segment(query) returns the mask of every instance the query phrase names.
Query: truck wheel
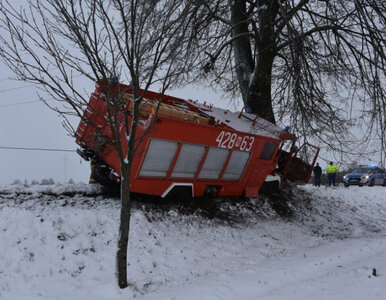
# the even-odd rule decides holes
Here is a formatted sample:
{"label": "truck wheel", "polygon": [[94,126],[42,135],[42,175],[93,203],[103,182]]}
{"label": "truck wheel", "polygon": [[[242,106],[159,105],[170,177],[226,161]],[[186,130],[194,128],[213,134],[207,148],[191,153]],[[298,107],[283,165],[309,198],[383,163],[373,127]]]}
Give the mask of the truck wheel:
{"label": "truck wheel", "polygon": [[269,196],[280,193],[280,182],[275,180],[276,181],[265,181],[260,189],[259,194]]}
{"label": "truck wheel", "polygon": [[100,161],[96,161],[94,167],[92,174],[92,177],[95,181],[96,182],[102,185],[107,192],[108,193],[112,195],[118,194],[119,196],[120,190],[120,184],[116,181],[112,179],[111,179],[110,175],[111,173],[111,169],[107,165]]}
{"label": "truck wheel", "polygon": [[369,186],[374,186],[374,179],[371,179],[370,184],[369,182]]}
{"label": "truck wheel", "polygon": [[344,183],[344,187],[349,187],[349,184]]}

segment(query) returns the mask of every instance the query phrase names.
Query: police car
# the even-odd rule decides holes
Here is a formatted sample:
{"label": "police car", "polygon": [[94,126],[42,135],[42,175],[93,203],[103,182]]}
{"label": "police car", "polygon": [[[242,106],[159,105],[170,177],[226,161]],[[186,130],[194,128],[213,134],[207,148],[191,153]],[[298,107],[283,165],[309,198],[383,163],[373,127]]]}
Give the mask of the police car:
{"label": "police car", "polygon": [[343,180],[344,186],[357,185],[361,186],[368,185],[368,186],[381,185],[386,186],[386,171],[374,164],[370,164],[368,165],[362,165],[354,169],[349,173],[343,176]]}

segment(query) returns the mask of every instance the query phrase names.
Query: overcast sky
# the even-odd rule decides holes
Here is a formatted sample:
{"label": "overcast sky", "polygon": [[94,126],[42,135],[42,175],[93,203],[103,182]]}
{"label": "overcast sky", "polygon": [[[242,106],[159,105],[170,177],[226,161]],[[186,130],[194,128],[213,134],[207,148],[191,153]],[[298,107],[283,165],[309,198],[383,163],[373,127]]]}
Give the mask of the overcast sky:
{"label": "overcast sky", "polygon": [[[39,100],[37,94],[38,90],[36,85],[13,80],[16,76],[0,61],[0,167],[0,184],[8,184],[17,179],[22,181],[26,180],[30,183],[34,179],[40,181],[45,178],[51,178],[56,182],[67,182],[71,179],[77,182],[88,182],[90,170],[90,165],[75,152],[77,148],[75,141],[62,126],[62,119]],[[241,101],[236,104],[209,89],[193,87],[189,87],[179,90],[170,90],[166,93],[179,97],[193,99],[214,104],[214,105],[232,110],[238,110],[242,108]],[[88,81],[85,81],[83,88],[90,95],[95,86]],[[51,149],[52,151],[36,150],[26,150],[4,149],[4,147]],[[76,129],[79,120],[75,120],[73,125]],[[322,148],[321,155],[325,157],[326,153]],[[320,160],[323,169],[326,164]],[[53,150],[70,150],[68,151],[53,151]]]}
{"label": "overcast sky", "polygon": [[[77,146],[74,140],[62,126],[62,119],[55,112],[51,110],[43,103],[39,101],[37,94],[38,90],[36,85],[14,80],[15,76],[0,59],[0,180],[0,184],[12,183],[16,178],[23,181],[40,180],[46,178],[52,178],[56,182],[66,182],[71,179],[75,181],[88,182],[90,167],[88,163],[80,158],[76,151]],[[177,91],[169,91],[168,93],[179,97],[195,99],[226,108],[235,108],[227,101],[220,101],[221,97],[210,90],[192,87]],[[76,83],[86,94],[91,94],[95,87],[94,83],[77,76]],[[15,0],[11,4],[16,8],[27,3],[23,0]],[[5,149],[9,147],[39,149],[51,149],[51,151],[37,150],[27,150]],[[74,120],[73,127],[77,127],[79,120]],[[55,150],[70,150],[68,151],[53,151]]]}
{"label": "overcast sky", "polygon": [[[36,87],[30,84],[8,79],[16,77],[1,62],[0,70],[0,147],[45,148],[63,150],[76,150],[73,138],[69,137],[66,131],[61,124],[61,119],[37,98]],[[87,179],[89,166],[85,162],[80,163],[80,157],[74,152],[11,150],[0,148],[0,162],[1,166],[0,179],[0,184],[10,183],[15,179],[40,180],[44,178],[52,178],[56,181],[62,182],[67,181],[71,178],[76,181],[83,181]]]}
{"label": "overcast sky", "polygon": [[[0,184],[10,184],[16,179],[24,181],[39,180],[46,178],[52,178],[56,182],[66,182],[71,179],[78,181],[87,182],[89,175],[89,164],[85,161],[75,152],[77,147],[74,140],[61,125],[62,119],[37,98],[37,89],[35,85],[14,80],[15,76],[1,61],[0,66],[0,167]],[[232,109],[233,105],[228,101],[220,101],[221,97],[208,89],[192,87],[181,90],[170,91],[167,93],[180,97],[206,101],[215,105]],[[3,149],[3,147],[36,148],[58,150],[69,150],[73,152]],[[85,80],[84,89],[91,93],[95,87]],[[78,121],[75,121],[73,126],[77,126]]]}
{"label": "overcast sky", "polygon": [[[62,119],[44,104],[37,99],[37,87],[31,84],[13,80],[14,75],[0,60],[0,173],[0,184],[12,183],[15,179],[31,181],[35,179],[39,181],[44,178],[52,178],[56,182],[66,182],[70,180],[87,182],[89,175],[89,164],[80,158],[76,152],[76,145],[73,137],[69,136],[67,132],[62,126]],[[242,108],[241,101],[236,105],[222,96],[208,89],[192,87],[176,91],[170,91],[166,93],[183,98],[197,99],[201,102],[205,101],[221,107],[233,110]],[[94,88],[94,84],[85,80],[82,85],[82,78],[76,78],[77,83],[86,93],[91,94]],[[48,149],[52,151],[36,150],[25,150],[5,149],[6,147]],[[25,2],[18,0],[14,0],[14,6]],[[73,125],[76,129],[79,120],[75,120]],[[70,150],[68,151],[53,151],[55,150]],[[323,157],[327,154],[322,152]]]}

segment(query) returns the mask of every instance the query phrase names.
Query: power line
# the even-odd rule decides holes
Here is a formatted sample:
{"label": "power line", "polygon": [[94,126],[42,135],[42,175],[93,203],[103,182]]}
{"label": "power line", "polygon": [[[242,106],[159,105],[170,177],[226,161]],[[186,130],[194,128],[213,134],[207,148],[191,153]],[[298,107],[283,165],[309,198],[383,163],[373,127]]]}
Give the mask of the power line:
{"label": "power line", "polygon": [[[35,86],[39,86],[42,84],[36,83],[31,83],[33,84],[28,84],[23,86],[10,88],[4,89],[0,89],[0,93],[11,91],[15,90],[22,89]],[[81,74],[80,74],[78,75],[72,76],[72,78],[77,78],[85,75]],[[0,82],[3,81],[8,80],[5,78],[3,79],[1,79]],[[54,80],[50,80],[46,82],[55,82]],[[19,81],[21,81],[20,79]]]}
{"label": "power line", "polygon": [[37,100],[33,101],[29,101],[25,102],[13,103],[0,105],[0,107],[8,107],[22,105],[26,104],[35,103],[41,102],[40,100]]}
{"label": "power line", "polygon": [[22,89],[34,86],[36,86],[36,84],[32,84],[28,85],[17,87],[5,89],[0,90],[0,93],[11,91],[16,90]]}
{"label": "power line", "polygon": [[[29,101],[13,103],[4,104],[0,104],[0,107],[9,107],[21,105],[35,103],[43,103],[43,101],[41,100],[32,100],[34,101]],[[82,95],[84,96],[88,96],[88,94],[84,93],[79,94],[82,96]],[[51,101],[54,99],[46,99],[48,100],[44,100],[47,101]],[[1,89],[0,91],[1,93]],[[91,96],[91,93],[90,94]]]}
{"label": "power line", "polygon": [[1,82],[9,80],[17,80],[13,78],[2,78],[4,79],[0,79],[0,83]]}
{"label": "power line", "polygon": [[76,152],[76,150],[59,149],[47,148],[38,148],[20,147],[14,147],[0,146],[0,149],[11,150],[21,150],[38,151],[43,151],[60,152]]}

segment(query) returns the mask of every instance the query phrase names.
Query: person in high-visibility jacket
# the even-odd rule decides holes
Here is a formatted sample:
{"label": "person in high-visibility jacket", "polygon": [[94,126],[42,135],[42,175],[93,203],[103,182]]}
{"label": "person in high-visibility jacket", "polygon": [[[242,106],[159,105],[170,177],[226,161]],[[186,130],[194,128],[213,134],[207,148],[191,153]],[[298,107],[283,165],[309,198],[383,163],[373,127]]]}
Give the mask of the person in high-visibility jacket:
{"label": "person in high-visibility jacket", "polygon": [[336,176],[338,172],[339,171],[337,166],[331,162],[330,162],[326,169],[326,171],[328,178],[329,186],[335,186],[336,180]]}
{"label": "person in high-visibility jacket", "polygon": [[90,159],[90,167],[91,171],[89,181],[90,184],[94,184],[97,183],[95,179],[95,163],[93,159]]}

